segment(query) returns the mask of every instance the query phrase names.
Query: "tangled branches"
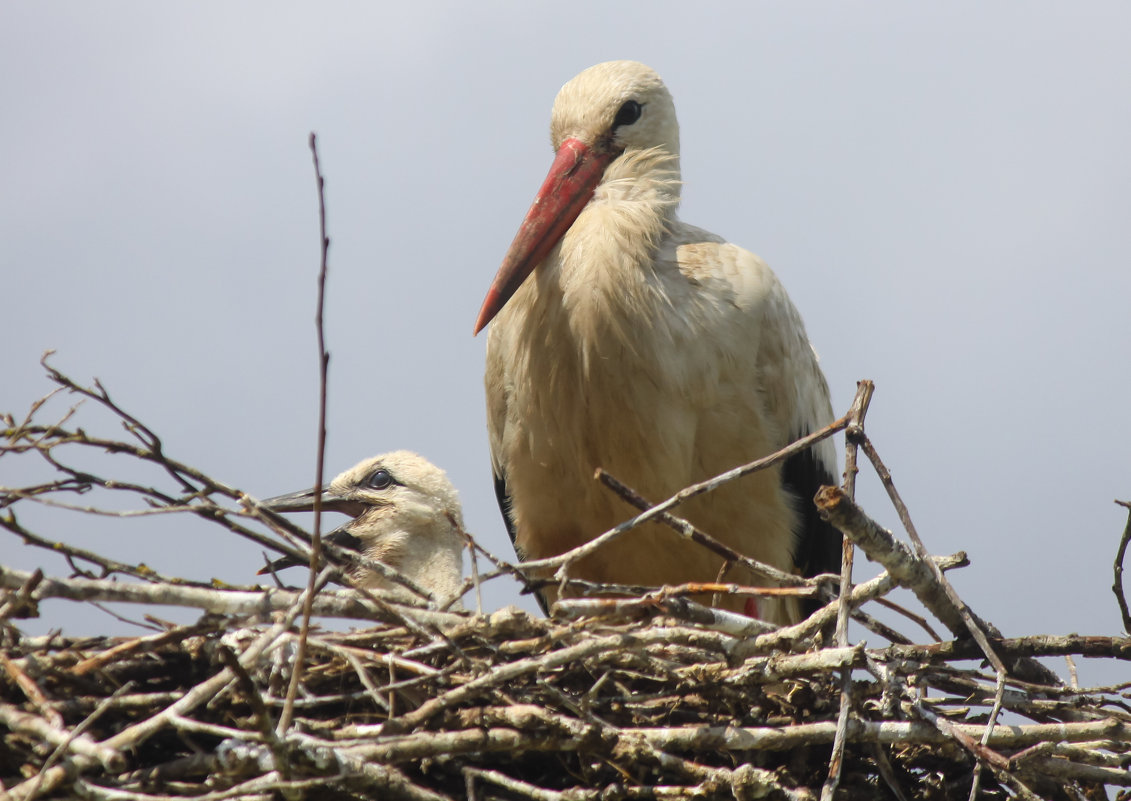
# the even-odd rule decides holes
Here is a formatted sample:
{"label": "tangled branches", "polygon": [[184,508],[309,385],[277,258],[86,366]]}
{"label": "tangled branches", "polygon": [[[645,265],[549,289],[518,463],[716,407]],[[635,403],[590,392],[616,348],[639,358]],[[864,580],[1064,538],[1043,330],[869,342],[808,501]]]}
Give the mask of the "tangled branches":
{"label": "tangled branches", "polygon": [[[47,538],[26,526],[17,511],[29,504],[61,506],[89,514],[107,511],[74,500],[97,489],[138,498],[142,508],[121,514],[189,514],[276,552],[309,559],[310,537],[236,489],[170,457],[156,434],[118,406],[100,384],[84,387],[47,365],[48,374],[64,391],[87,398],[122,422],[131,441],[96,437],[71,423],[71,411],[49,425],[37,421],[48,407],[40,401],[23,420],[5,416],[0,458],[45,460],[55,477],[39,484],[0,488],[0,525],[22,541],[63,555],[72,574],[57,578],[0,565],[0,781],[10,799],[77,796],[99,799],[245,799],[309,794],[332,798],[815,798],[822,793],[839,798],[1103,798],[1106,788],[1131,787],[1131,684],[1084,689],[1063,682],[1035,658],[1078,655],[1131,660],[1131,640],[1125,637],[1004,637],[964,605],[945,577],[966,558],[929,555],[892,485],[885,479],[912,543],[906,546],[869,518],[846,491],[826,487],[817,504],[883,572],[836,595],[837,580],[773,576],[783,587],[689,585],[659,589],[590,586],[570,578],[574,552],[547,563],[509,565],[468,540],[476,569],[467,586],[512,576],[532,586],[553,581],[571,589],[548,620],[507,608],[488,615],[409,604],[351,589],[318,589],[311,600],[316,625],[304,637],[296,623],[309,590],[224,586],[167,575]],[[203,610],[199,620],[138,638],[30,637],[15,625],[46,598],[169,605]],[[826,598],[827,604],[798,625],[781,628],[696,603],[711,593],[791,593]],[[896,586],[908,587],[950,638],[935,637],[931,621],[907,611],[929,634],[926,644],[899,632],[873,615]],[[125,481],[78,468],[68,454],[75,449],[105,450],[159,468],[164,485]],[[639,519],[658,519],[727,559],[745,559],[677,517],[679,498],[643,510]],[[867,385],[848,414],[819,436],[841,429],[884,478],[887,472],[863,430]],[[326,563],[314,586],[345,579],[356,555],[324,543]],[[843,627],[849,615],[887,645],[849,644]],[[306,651],[299,692],[284,712],[301,641]],[[357,621],[364,627],[346,632],[328,627],[329,617]],[[627,524],[608,536],[633,536]]]}

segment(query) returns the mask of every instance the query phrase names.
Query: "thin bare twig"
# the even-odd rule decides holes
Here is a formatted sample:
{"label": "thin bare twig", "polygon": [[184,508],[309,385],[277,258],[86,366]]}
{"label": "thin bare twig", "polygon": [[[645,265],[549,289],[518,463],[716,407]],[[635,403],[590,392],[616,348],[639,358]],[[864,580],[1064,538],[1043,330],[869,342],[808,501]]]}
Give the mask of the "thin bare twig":
{"label": "thin bare twig", "polygon": [[[852,706],[852,669],[848,667],[842,671],[840,682],[841,688],[837,730],[829,762],[828,776],[821,789],[821,801],[831,801],[840,782],[844,756],[844,748]],[[858,438],[863,432],[863,425],[874,389],[872,381],[861,381],[848,414],[849,424],[846,429],[846,459],[843,490],[848,498],[854,500]],[[838,609],[835,637],[836,646],[842,648],[848,646],[848,623],[852,610],[850,601],[854,555],[854,545],[850,538],[842,536],[842,569],[838,596],[843,600]]]}
{"label": "thin bare twig", "polygon": [[329,353],[326,349],[323,312],[328,265],[328,250],[330,241],[327,235],[324,189],[324,180],[320,167],[316,135],[311,132],[309,142],[316,179],[319,214],[320,261],[315,321],[319,363],[319,402],[313,511],[314,516],[309,567],[308,588],[304,604],[298,646],[283,711],[278,722],[278,731],[281,735],[291,726],[294,704],[305,661],[306,645],[314,603],[314,585],[321,561],[322,540],[321,535],[322,509],[321,489],[324,485],[324,463],[326,440],[326,414]]}
{"label": "thin bare twig", "polygon": [[1126,524],[1118,546],[1113,568],[1114,570],[1113,591],[1116,596],[1125,632],[1131,635],[1131,614],[1124,592],[1122,579],[1124,570],[1123,565],[1128,546],[1131,541],[1131,503],[1117,500],[1114,502],[1128,509],[1128,520]]}

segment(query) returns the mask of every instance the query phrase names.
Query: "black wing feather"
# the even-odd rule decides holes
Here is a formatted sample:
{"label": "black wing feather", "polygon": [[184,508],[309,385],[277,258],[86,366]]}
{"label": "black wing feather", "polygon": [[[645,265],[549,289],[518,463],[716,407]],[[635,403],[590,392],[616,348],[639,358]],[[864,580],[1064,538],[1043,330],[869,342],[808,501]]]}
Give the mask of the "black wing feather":
{"label": "black wing feather", "polygon": [[[517,533],[512,510],[512,502],[507,487],[505,475],[500,471],[494,471],[494,488],[499,507],[503,517],[506,529],[517,557],[520,561],[524,561],[526,557],[516,540]],[[534,592],[535,597],[544,614],[549,615],[548,606],[540,592]]]}
{"label": "black wing feather", "polygon": [[[782,484],[796,499],[796,507],[799,519],[799,530],[794,552],[794,563],[805,578],[824,573],[840,574],[842,559],[842,534],[834,527],[819,517],[813,498],[820,486],[837,484],[836,480],[829,468],[818,459],[812,448],[788,458],[782,468]],[[808,615],[823,605],[817,598],[803,602],[804,614]]]}

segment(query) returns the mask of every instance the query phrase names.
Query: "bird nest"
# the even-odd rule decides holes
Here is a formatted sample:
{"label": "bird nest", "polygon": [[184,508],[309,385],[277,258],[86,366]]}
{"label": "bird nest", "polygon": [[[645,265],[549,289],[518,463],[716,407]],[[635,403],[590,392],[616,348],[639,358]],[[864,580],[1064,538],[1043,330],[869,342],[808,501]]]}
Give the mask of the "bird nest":
{"label": "bird nest", "polygon": [[[548,564],[508,565],[468,540],[474,568],[468,597],[485,582],[518,579],[530,587],[550,581],[572,590],[547,619],[509,608],[487,615],[324,586],[350,557],[330,551],[314,589],[216,586],[171,576],[50,540],[24,525],[22,507],[43,504],[77,507],[66,498],[89,491],[131,494],[148,510],[189,514],[283,553],[305,554],[308,537],[237,490],[171,458],[154,432],[116,405],[101,386],[83,387],[48,366],[50,378],[124,421],[132,440],[101,439],[63,418],[41,425],[42,401],[20,420],[7,415],[0,459],[46,459],[55,475],[44,483],[0,490],[0,525],[26,542],[64,555],[72,575],[54,578],[0,566],[0,798],[235,799],[286,797],[439,799],[922,798],[1125,798],[1131,785],[1131,717],[1128,684],[1084,689],[1052,672],[1037,657],[1131,659],[1129,637],[1036,636],[1006,639],[962,604],[944,575],[966,559],[930,556],[923,547],[862,426],[869,388],[865,385],[849,413],[829,428],[848,432],[850,477],[860,448],[883,477],[911,540],[905,545],[869,519],[851,498],[851,487],[823,489],[817,505],[882,572],[862,583],[842,583],[838,601],[831,576],[774,589],[695,584],[652,591],[584,585],[569,578],[570,554]],[[17,624],[47,598],[163,604],[204,611],[199,620],[138,637],[28,636]],[[706,595],[722,593],[798,595],[827,602],[797,625],[777,627],[699,603]],[[72,467],[72,450],[110,451],[156,468],[171,487],[116,479]],[[673,515],[678,497],[631,520],[608,536],[631,536],[632,525],[656,518],[723,554],[726,548]],[[906,636],[887,623],[896,587],[909,589],[927,614],[904,611],[920,636]],[[848,617],[885,645],[849,644]]]}

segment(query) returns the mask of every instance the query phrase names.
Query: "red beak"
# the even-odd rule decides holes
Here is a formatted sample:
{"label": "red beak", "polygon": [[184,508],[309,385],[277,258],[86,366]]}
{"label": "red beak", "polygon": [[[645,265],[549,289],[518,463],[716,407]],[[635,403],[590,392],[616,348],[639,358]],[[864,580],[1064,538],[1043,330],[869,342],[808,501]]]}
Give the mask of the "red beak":
{"label": "red beak", "polygon": [[481,307],[474,329],[475,335],[490,322],[539,263],[543,261],[576,219],[593,194],[614,154],[599,152],[578,140],[572,138],[562,141],[550,170],[511,245]]}

